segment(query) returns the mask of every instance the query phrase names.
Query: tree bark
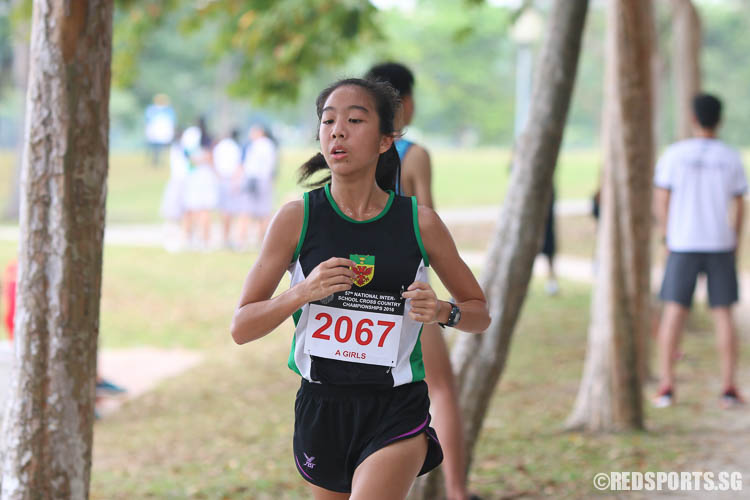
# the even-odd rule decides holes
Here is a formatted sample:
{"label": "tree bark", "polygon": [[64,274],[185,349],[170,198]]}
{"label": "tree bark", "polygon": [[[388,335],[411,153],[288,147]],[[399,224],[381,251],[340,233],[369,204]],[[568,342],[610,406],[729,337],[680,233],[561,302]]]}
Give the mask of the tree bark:
{"label": "tree bark", "polygon": [[692,99],[701,89],[700,53],[702,40],[700,18],[691,0],[672,0],[672,17],[673,35],[672,39],[673,55],[672,59],[673,79],[675,87],[675,131],[678,139],[685,139],[692,136]]}
{"label": "tree bark", "polygon": [[96,362],[108,153],[108,115],[112,30],[112,2],[107,0],[35,0],[33,6],[30,67],[20,212],[21,231],[17,299],[15,352],[3,431],[6,447],[2,465],[2,500],[51,498],[60,499],[81,499],[88,498],[94,413]]}
{"label": "tree bark", "polygon": [[460,333],[452,353],[452,363],[457,376],[460,404],[464,417],[467,457],[471,458],[491,397],[504,369],[512,336],[527,290],[535,257],[541,245],[546,216],[551,198],[553,176],[574,84],[588,4],[586,0],[575,1],[557,0],[550,14],[547,37],[540,58],[527,128],[520,138],[515,166],[480,280],[487,297],[492,319],[489,329],[482,335]]}
{"label": "tree bark", "polygon": [[568,427],[597,431],[606,431],[643,428],[642,385],[646,337],[649,329],[649,256],[651,189],[653,165],[653,135],[651,129],[651,58],[652,12],[649,0],[612,0],[608,3],[607,22],[607,59],[605,71],[604,169],[602,193],[602,208],[597,248],[599,265],[594,287],[588,345],[583,377],[574,409],[567,422]]}

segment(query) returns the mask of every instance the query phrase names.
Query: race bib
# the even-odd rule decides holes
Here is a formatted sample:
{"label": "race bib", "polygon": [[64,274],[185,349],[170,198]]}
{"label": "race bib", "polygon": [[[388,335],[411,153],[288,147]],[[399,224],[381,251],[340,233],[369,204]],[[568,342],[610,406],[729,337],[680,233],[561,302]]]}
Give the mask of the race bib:
{"label": "race bib", "polygon": [[305,352],[312,355],[338,360],[394,367],[396,364],[404,313],[404,300],[397,294],[357,290],[350,290],[334,294],[319,301],[310,303],[308,321],[305,336]]}

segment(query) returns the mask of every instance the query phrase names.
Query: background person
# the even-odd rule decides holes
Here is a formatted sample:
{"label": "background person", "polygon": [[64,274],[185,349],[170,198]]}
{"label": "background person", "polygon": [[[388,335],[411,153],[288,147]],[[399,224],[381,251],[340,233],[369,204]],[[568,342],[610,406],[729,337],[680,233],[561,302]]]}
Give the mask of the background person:
{"label": "background person", "polygon": [[249,196],[243,189],[243,182],[244,178],[241,158],[243,153],[237,141],[240,133],[234,128],[229,134],[216,144],[213,150],[213,161],[219,181],[219,210],[221,214],[223,243],[226,248],[237,248],[245,244],[241,239],[233,239],[232,231],[235,220],[248,210]]}
{"label": "background person", "polygon": [[[185,214],[184,198],[185,182],[190,169],[190,162],[180,139],[173,141],[169,151],[170,167],[170,175],[162,197],[160,209],[160,214],[165,220],[165,236],[164,247],[169,251],[179,251],[185,243],[185,236],[182,231],[183,230],[182,219]],[[178,133],[178,138],[182,135]]]}
{"label": "background person", "polygon": [[699,94],[693,99],[694,137],[674,144],[667,149],[658,161],[655,174],[655,208],[660,224],[661,238],[669,252],[660,295],[665,303],[659,327],[659,352],[660,386],[652,404],[657,407],[668,407],[674,402],[674,358],[691,304],[697,276],[701,273],[707,274],[709,302],[715,325],[720,360],[722,389],[720,404],[725,408],[736,406],[743,401],[736,388],[736,373],[738,352],[738,339],[732,313],[732,305],[738,301],[736,259],[743,223],[743,196],[747,191],[747,180],[739,153],[718,139],[717,130],[720,124],[722,107],[720,100],[713,95]]}
{"label": "background person", "polygon": [[165,94],[156,94],[153,99],[153,103],[146,108],[145,113],[145,135],[150,154],[152,166],[158,166],[159,163],[161,150],[166,148],[171,144],[175,137],[176,118],[175,113],[169,103],[169,97]]}
{"label": "background person", "polygon": [[262,240],[267,228],[273,206],[274,180],[276,173],[278,157],[277,147],[264,127],[260,125],[253,125],[248,134],[251,141],[244,161],[245,187],[250,198],[249,211],[250,222],[257,236],[257,241]]}
{"label": "background person", "polygon": [[[428,385],[432,407],[433,423],[443,448],[445,460],[443,469],[448,500],[464,500],[470,497],[466,485],[466,463],[461,416],[458,403],[456,386],[450,362],[448,349],[440,327],[435,324],[425,324],[422,333],[422,351],[426,372],[425,379]],[[432,171],[430,157],[426,149],[402,136],[396,140],[395,145],[401,160],[401,171],[396,193],[406,196],[415,196],[421,205],[434,208],[431,190]],[[395,128],[402,133],[411,122],[415,112],[415,103],[413,95],[414,75],[404,64],[386,62],[372,67],[366,74],[367,79],[388,82],[398,92],[401,104],[396,114]]]}
{"label": "background person", "polygon": [[187,144],[186,149],[190,162],[190,169],[186,178],[184,200],[185,212],[185,230],[188,246],[201,250],[208,250],[211,246],[212,213],[218,206],[219,189],[218,180],[213,166],[212,149],[212,140],[206,129],[205,119],[201,117],[198,121],[198,125],[187,129],[183,136],[189,134],[185,139]]}

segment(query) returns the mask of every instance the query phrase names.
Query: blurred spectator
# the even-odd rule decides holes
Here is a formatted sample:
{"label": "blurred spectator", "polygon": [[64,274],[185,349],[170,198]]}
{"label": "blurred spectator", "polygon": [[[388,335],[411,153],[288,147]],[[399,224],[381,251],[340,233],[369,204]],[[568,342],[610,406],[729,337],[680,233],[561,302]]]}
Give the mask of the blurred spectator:
{"label": "blurred spectator", "polygon": [[168,96],[164,94],[156,94],[153,99],[153,103],[146,108],[145,115],[145,135],[151,155],[151,161],[153,166],[159,165],[160,152],[171,144],[175,137],[175,127],[176,121],[174,111],[170,105]]}
{"label": "blurred spectator", "polygon": [[197,126],[188,128],[183,135],[182,141],[189,158],[189,170],[185,180],[184,201],[185,214],[184,219],[185,234],[189,246],[203,250],[210,250],[211,240],[211,219],[212,213],[218,206],[219,188],[217,176],[213,166],[211,138],[207,132],[205,120],[200,118]]}
{"label": "blurred spectator", "polygon": [[242,150],[237,141],[239,133],[234,128],[228,136],[219,141],[213,150],[214,165],[219,179],[219,209],[222,217],[223,243],[225,247],[237,248],[244,244],[244,240],[232,239],[233,222],[240,216],[248,211],[249,201],[249,196],[243,189],[243,182],[244,178],[242,164]]}
{"label": "blurred spectator", "polygon": [[[184,215],[184,191],[185,183],[190,167],[190,161],[181,140],[174,140],[170,148],[170,177],[164,191],[161,204],[160,213],[166,222],[165,229],[165,237],[164,246],[167,251],[176,251],[182,248],[185,239],[182,233],[182,219]],[[200,133],[197,127],[196,132]]]}
{"label": "blurred spectator", "polygon": [[258,235],[258,240],[262,239],[267,227],[273,204],[273,186],[277,168],[277,145],[271,138],[269,133],[260,125],[254,125],[249,132],[251,143],[244,162],[245,182],[245,188],[250,196],[249,214]]}
{"label": "blurred spectator", "polygon": [[559,294],[559,286],[554,265],[554,259],[556,251],[555,213],[555,190],[553,185],[552,196],[548,211],[545,228],[544,238],[541,250],[541,253],[547,257],[548,265],[548,278],[545,286],[545,290],[548,295],[553,296]]}

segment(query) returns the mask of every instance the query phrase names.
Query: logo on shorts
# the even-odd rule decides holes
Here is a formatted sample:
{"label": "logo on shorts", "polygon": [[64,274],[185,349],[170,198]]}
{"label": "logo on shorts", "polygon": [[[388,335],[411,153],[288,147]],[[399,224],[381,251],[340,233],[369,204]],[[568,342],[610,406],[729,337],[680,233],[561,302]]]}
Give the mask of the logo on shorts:
{"label": "logo on shorts", "polygon": [[307,455],[307,454],[303,452],[303,456],[304,455],[306,460],[305,465],[305,467],[312,469],[314,468],[316,464],[315,465],[314,461],[316,457],[311,457]]}
{"label": "logo on shorts", "polygon": [[362,287],[368,283],[373,279],[374,274],[375,256],[365,255],[350,254],[350,259],[357,264],[351,268],[355,274],[353,282],[357,286]]}

